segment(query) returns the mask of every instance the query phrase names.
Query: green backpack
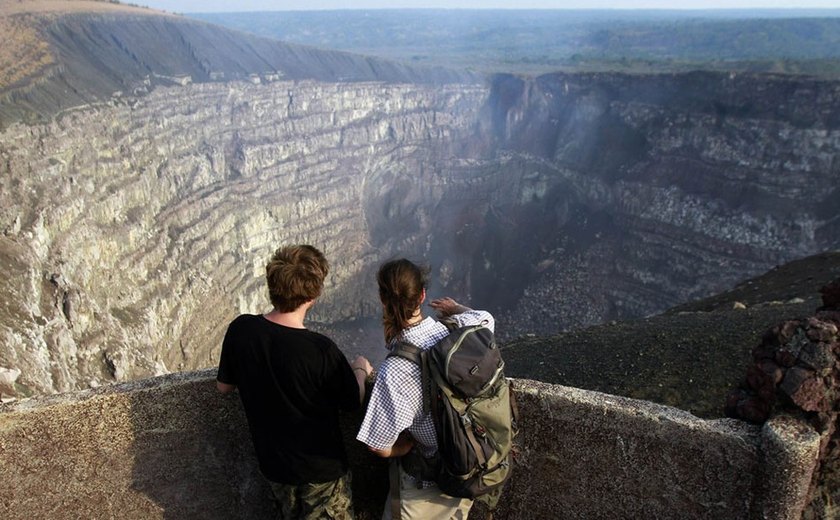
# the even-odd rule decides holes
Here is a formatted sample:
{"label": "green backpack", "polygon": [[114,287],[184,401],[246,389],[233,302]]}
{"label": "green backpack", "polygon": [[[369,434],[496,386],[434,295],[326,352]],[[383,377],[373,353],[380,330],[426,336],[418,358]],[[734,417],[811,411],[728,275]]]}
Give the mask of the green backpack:
{"label": "green backpack", "polygon": [[512,470],[512,449],[517,431],[518,412],[513,393],[503,372],[504,364],[492,331],[482,324],[462,327],[452,322],[443,320],[450,333],[431,348],[424,350],[405,342],[399,343],[388,355],[408,359],[421,367],[424,402],[424,411],[431,411],[435,426],[440,460],[433,465],[432,474],[441,491],[454,497],[483,499],[493,506]]}

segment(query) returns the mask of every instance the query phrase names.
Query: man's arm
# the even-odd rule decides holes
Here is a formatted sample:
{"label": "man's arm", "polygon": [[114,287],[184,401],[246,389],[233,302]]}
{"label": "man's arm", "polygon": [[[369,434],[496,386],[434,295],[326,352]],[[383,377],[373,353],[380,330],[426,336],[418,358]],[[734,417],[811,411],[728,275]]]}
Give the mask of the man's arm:
{"label": "man's arm", "polygon": [[240,335],[237,331],[242,323],[241,316],[229,324],[223,340],[216,377],[216,387],[218,391],[223,394],[228,394],[232,392],[236,389],[236,384],[226,383],[222,381],[234,381],[238,383],[239,379],[236,374],[235,351],[236,337]]}
{"label": "man's arm", "polygon": [[217,380],[216,385],[218,391],[223,394],[227,394],[234,391],[236,389],[236,385],[228,384]]}

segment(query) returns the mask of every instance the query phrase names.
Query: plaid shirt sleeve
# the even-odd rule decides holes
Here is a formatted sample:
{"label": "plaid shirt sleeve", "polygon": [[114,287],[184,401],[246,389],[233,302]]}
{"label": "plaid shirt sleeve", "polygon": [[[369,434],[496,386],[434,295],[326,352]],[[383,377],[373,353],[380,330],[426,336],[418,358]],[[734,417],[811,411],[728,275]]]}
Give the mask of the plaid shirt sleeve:
{"label": "plaid shirt sleeve", "polygon": [[484,324],[484,326],[493,331],[495,326],[494,319],[492,315],[489,312],[481,310],[469,310],[465,312],[451,316],[450,319],[454,320],[461,326],[467,326],[480,324]]}
{"label": "plaid shirt sleeve", "polygon": [[356,438],[372,448],[382,450],[392,447],[401,432],[409,428],[422,411],[422,390],[420,384],[420,368],[406,359],[392,357],[386,359],[379,368],[365,417]]}

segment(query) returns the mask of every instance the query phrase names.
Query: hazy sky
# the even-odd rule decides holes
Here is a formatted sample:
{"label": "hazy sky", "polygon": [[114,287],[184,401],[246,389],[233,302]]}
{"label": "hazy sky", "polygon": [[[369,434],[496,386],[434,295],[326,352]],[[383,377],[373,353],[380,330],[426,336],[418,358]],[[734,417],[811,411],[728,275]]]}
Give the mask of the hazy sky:
{"label": "hazy sky", "polygon": [[638,0],[377,0],[241,0],[237,2],[226,0],[134,0],[135,3],[174,12],[200,12],[298,10],[408,8],[512,8],[527,9],[531,8],[548,9],[632,9],[638,8],[655,9],[782,8],[840,8],[840,0]]}

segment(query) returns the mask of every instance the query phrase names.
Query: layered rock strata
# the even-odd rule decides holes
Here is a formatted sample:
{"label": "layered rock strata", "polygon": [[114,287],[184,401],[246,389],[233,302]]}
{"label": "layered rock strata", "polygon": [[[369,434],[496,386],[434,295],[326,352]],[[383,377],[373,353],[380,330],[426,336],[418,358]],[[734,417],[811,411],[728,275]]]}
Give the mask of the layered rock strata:
{"label": "layered rock strata", "polygon": [[594,323],[606,316],[625,317],[647,315],[724,289],[771,266],[818,251],[840,248],[838,157],[840,143],[840,84],[806,79],[697,73],[640,77],[613,75],[548,75],[529,82],[516,78],[497,78],[482,120],[492,148],[510,151],[507,167],[528,173],[535,191],[519,205],[529,233],[512,226],[507,233],[493,234],[497,250],[517,250],[516,261],[493,266],[493,277],[528,279],[510,315],[527,316],[527,329],[542,334],[545,323],[576,324]]}
{"label": "layered rock strata", "polygon": [[431,207],[446,187],[438,174],[444,161],[449,165],[453,138],[473,122],[487,92],[477,87],[423,89],[406,85],[297,83],[279,82],[266,87],[242,83],[163,88],[128,105],[71,112],[44,126],[15,125],[2,134],[2,226],[0,257],[6,275],[0,282],[0,367],[19,369],[18,394],[49,392],[214,364],[226,323],[239,311],[263,312],[267,307],[262,278],[266,259],[280,243],[307,242],[320,246],[332,261],[332,272],[313,318],[332,321],[375,314],[369,271],[382,259],[426,238],[407,231],[388,248],[374,237],[367,199],[394,188],[377,180],[378,176],[409,176],[427,183],[427,192],[412,195]]}
{"label": "layered rock strata", "polygon": [[[297,49],[170,17],[138,18],[132,16],[62,16],[42,30],[61,64],[35,82],[5,90],[0,107],[9,120],[48,120],[38,124],[10,123],[0,135],[0,261],[7,276],[0,281],[0,369],[3,393],[20,396],[59,391],[215,364],[225,324],[237,313],[266,310],[261,278],[264,261],[281,242],[310,242],[323,249],[334,265],[326,290],[312,317],[315,326],[336,336],[347,352],[381,353],[373,272],[380,261],[399,254],[432,264],[431,294],[448,294],[496,314],[502,339],[524,334],[546,334],[609,320],[644,316],[719,290],[790,259],[840,247],[837,168],[840,145],[840,84],[810,79],[709,74],[643,76],[554,74],[534,79],[498,76],[486,84],[456,73],[434,74],[349,56]],[[257,70],[260,63],[283,65],[288,76]],[[144,69],[169,79],[144,82]],[[140,89],[121,89],[140,79]],[[173,50],[161,56],[160,41]]]}

